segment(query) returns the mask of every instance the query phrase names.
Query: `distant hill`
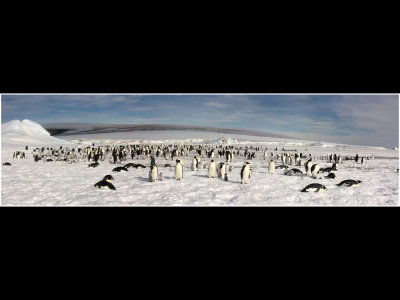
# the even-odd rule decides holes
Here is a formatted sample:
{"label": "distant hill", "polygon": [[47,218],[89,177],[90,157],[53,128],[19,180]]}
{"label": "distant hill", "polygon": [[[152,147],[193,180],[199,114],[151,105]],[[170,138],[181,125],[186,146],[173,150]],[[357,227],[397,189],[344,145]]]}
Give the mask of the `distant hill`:
{"label": "distant hill", "polygon": [[280,135],[268,132],[251,130],[215,127],[195,126],[178,125],[156,124],[75,124],[61,123],[59,124],[46,124],[42,126],[52,135],[57,135],[61,136],[70,135],[88,134],[135,131],[150,131],[154,130],[167,131],[175,130],[190,131],[198,131],[215,132],[227,134],[236,134],[254,136],[288,138],[287,136]]}

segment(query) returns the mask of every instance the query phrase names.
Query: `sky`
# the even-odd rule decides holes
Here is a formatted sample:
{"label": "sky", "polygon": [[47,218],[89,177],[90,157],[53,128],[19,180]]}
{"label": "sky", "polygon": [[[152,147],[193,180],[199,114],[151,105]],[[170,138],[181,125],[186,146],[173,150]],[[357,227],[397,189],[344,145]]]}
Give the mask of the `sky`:
{"label": "sky", "polygon": [[399,95],[292,95],[220,94],[208,95],[200,94],[186,95],[182,94],[156,95],[126,95],[122,94],[110,95],[76,95],[54,95],[2,94],[1,99],[1,123],[16,119],[21,120],[28,119],[43,125],[53,123],[150,124],[167,124],[220,127],[265,131],[299,139],[357,145],[376,146],[391,148],[399,146]]}

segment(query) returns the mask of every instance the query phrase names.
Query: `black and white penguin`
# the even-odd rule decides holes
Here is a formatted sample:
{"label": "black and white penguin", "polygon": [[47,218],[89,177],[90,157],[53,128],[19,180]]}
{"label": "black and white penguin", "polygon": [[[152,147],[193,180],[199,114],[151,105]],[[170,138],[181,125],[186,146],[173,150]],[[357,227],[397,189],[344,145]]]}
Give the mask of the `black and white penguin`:
{"label": "black and white penguin", "polygon": [[229,172],[232,172],[233,168],[233,166],[229,166]]}
{"label": "black and white penguin", "polygon": [[331,168],[333,172],[334,171],[337,171],[337,167],[336,163],[333,163]]}
{"label": "black and white penguin", "polygon": [[115,186],[111,183],[107,181],[103,180],[101,181],[100,181],[95,184],[94,183],[94,187],[103,188],[108,188],[112,190],[116,190]]}
{"label": "black and white penguin", "polygon": [[313,165],[312,165],[311,169],[311,173],[313,177],[317,176],[315,175],[318,174],[320,168],[319,164],[315,164]]}
{"label": "black and white penguin", "polygon": [[357,186],[363,181],[359,180],[354,180],[348,179],[350,180],[345,180],[336,185],[339,186],[344,186],[349,187],[354,185]]}
{"label": "black and white penguin", "polygon": [[136,164],[134,163],[129,163],[123,166],[126,168],[136,168]]}
{"label": "black and white penguin", "polygon": [[274,174],[275,170],[275,164],[273,160],[271,159],[269,163],[269,173]]}
{"label": "black and white penguin", "polygon": [[276,166],[275,169],[283,169],[287,168],[287,165],[278,165],[280,166]]}
{"label": "black and white penguin", "polygon": [[141,168],[145,168],[147,167],[141,164],[137,164],[136,163],[135,168],[139,169]]}
{"label": "black and white penguin", "polygon": [[89,168],[95,168],[99,166],[99,163],[96,162],[96,163],[89,164],[88,167]]}
{"label": "black and white penguin", "polygon": [[7,162],[3,163],[3,166],[11,166],[11,163]]}
{"label": "black and white penguin", "polygon": [[110,182],[114,180],[114,178],[110,175],[106,175],[103,179],[103,181],[107,181]]}
{"label": "black and white penguin", "polygon": [[218,178],[223,178],[225,173],[226,173],[225,170],[226,170],[225,163],[222,162],[218,164]]}
{"label": "black and white penguin", "polygon": [[318,183],[313,183],[311,184],[306,186],[301,192],[319,192],[321,190],[326,190],[326,187],[325,186]]}
{"label": "black and white penguin", "polygon": [[303,174],[302,171],[296,168],[293,168],[288,172],[292,171],[294,175],[295,174]]}
{"label": "black and white penguin", "polygon": [[247,162],[245,162],[241,170],[241,180],[242,184],[247,184],[248,180],[250,176],[250,170],[249,163]]}
{"label": "black and white penguin", "polygon": [[211,178],[215,178],[216,169],[216,165],[214,161],[215,160],[211,160],[210,164],[209,162],[208,171],[208,177]]}
{"label": "black and white penguin", "polygon": [[195,155],[192,161],[191,168],[192,171],[196,171],[197,170],[198,162],[196,157]]}
{"label": "black and white penguin", "polygon": [[151,170],[149,172],[149,181],[151,182],[155,182],[157,178],[158,174],[158,169],[156,165],[154,164],[151,168]]}
{"label": "black and white penguin", "polygon": [[330,173],[326,176],[324,177],[330,179],[335,179],[336,177],[337,176],[333,173]]}
{"label": "black and white penguin", "polygon": [[182,161],[181,159],[177,159],[176,161],[175,172],[175,176],[176,180],[180,181],[183,177],[183,166]]}
{"label": "black and white penguin", "polygon": [[169,164],[165,164],[164,168],[165,166],[167,168],[168,166],[168,168],[172,166]]}
{"label": "black and white penguin", "polygon": [[127,173],[128,169],[124,167],[117,167],[115,168],[111,171],[116,172],[126,171]]}
{"label": "black and white penguin", "polygon": [[319,171],[320,173],[324,173],[325,172],[330,173],[332,170],[333,169],[329,167],[327,168],[320,168]]}
{"label": "black and white penguin", "polygon": [[224,176],[224,181],[228,181],[228,175],[226,172]]}
{"label": "black and white penguin", "polygon": [[311,176],[312,161],[311,158],[306,162],[305,169],[307,176]]}

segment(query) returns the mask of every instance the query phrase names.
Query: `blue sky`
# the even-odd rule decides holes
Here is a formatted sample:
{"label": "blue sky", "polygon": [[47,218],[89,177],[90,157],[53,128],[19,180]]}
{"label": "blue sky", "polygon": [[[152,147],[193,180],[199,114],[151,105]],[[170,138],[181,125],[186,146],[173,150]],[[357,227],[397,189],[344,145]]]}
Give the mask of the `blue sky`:
{"label": "blue sky", "polygon": [[40,124],[72,122],[77,123],[149,124],[172,124],[206,126],[261,130],[289,136],[294,138],[341,143],[389,147],[399,147],[399,95],[220,95],[111,95],[85,95],[2,95],[2,123],[15,119],[29,119]]}

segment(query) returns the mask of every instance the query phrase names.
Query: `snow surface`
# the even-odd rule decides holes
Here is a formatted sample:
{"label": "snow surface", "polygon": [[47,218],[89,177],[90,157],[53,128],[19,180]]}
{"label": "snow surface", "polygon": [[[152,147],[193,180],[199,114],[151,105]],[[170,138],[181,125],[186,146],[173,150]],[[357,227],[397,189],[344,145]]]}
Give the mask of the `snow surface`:
{"label": "snow surface", "polygon": [[[67,205],[84,206],[88,205],[147,206],[191,205],[202,206],[242,206],[246,205],[255,206],[300,206],[329,205],[350,206],[366,205],[370,206],[391,205],[399,205],[399,174],[395,172],[399,169],[398,150],[391,150],[379,147],[368,147],[336,144],[323,142],[295,140],[255,136],[226,134],[222,136],[217,132],[186,131],[185,130],[116,132],[59,136],[66,140],[57,139],[48,135],[41,126],[28,120],[21,121],[12,121],[2,125],[2,164],[7,161],[13,166],[1,166],[1,205]],[[175,181],[174,172],[175,161],[156,158],[156,163],[164,174],[164,181],[148,182],[150,158],[127,159],[123,164],[131,162],[147,165],[145,169],[130,168],[128,172],[116,173],[111,172],[116,165],[108,163],[108,158],[97,168],[87,168],[89,162],[85,161],[70,164],[66,162],[34,162],[31,153],[34,146],[71,147],[84,147],[93,143],[97,146],[111,144],[199,144],[214,148],[229,145],[262,147],[255,159],[245,160],[243,156],[235,157],[231,164],[233,171],[228,173],[229,182],[217,178],[209,179],[207,168],[191,172],[191,162],[196,152],[191,152],[188,156],[178,157],[183,160],[184,176],[182,181]],[[285,176],[282,169],[277,169],[274,174],[268,174],[268,160],[263,160],[264,147],[268,147],[268,156],[272,150],[275,154],[283,153],[282,148],[313,155],[322,168],[332,165],[320,160],[320,156],[333,153],[354,156],[357,152],[360,157],[375,155],[375,160],[366,160],[364,164],[347,161],[337,165],[336,179],[315,179],[305,176]],[[116,191],[105,189],[96,189],[93,185],[108,174],[112,174],[115,179],[114,184]],[[240,183],[240,171],[244,161],[248,161],[253,171],[248,184],[244,185]],[[307,185],[316,182],[324,184],[328,190],[315,193],[305,193],[299,192]],[[345,179],[357,179],[363,182],[357,187],[339,187],[335,185]],[[26,144],[30,146],[25,160],[12,159],[13,151],[25,151]],[[214,157],[215,163],[224,162],[224,158]],[[202,163],[209,163],[211,159],[201,158]],[[169,163],[172,167],[168,168],[164,165]],[[303,171],[305,167],[296,167]],[[281,151],[273,151],[276,147]],[[322,177],[328,174],[323,172]]]}
{"label": "snow surface", "polygon": [[26,119],[22,121],[16,120],[12,120],[1,125],[1,129],[2,135],[2,144],[13,144],[20,145],[18,144],[35,145],[35,144],[50,145],[55,143],[62,144],[67,144],[67,142],[63,140],[50,136],[50,133],[46,130],[39,124]]}

